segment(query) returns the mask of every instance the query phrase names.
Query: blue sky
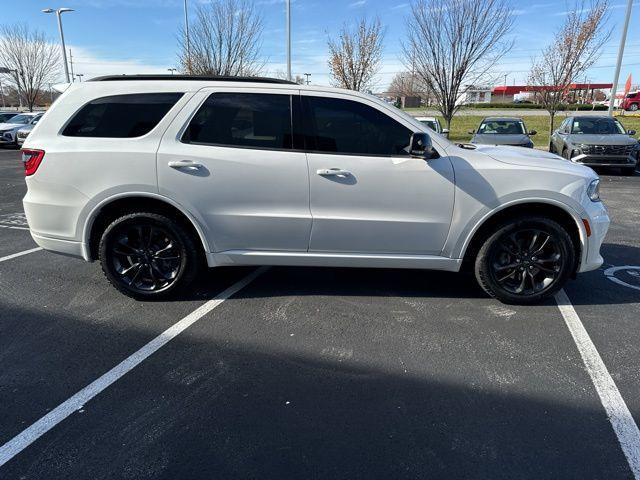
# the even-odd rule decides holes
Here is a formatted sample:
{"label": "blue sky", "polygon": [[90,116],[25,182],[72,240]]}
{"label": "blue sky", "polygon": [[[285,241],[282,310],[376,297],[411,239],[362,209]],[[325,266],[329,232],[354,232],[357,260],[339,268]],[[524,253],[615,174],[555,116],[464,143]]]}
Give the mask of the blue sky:
{"label": "blue sky", "polygon": [[[183,0],[1,0],[0,24],[21,22],[44,31],[54,42],[59,41],[54,15],[46,15],[40,12],[43,8],[71,7],[77,10],[63,15],[64,28],[67,45],[73,52],[75,72],[85,74],[84,78],[110,73],[167,73],[166,69],[175,65],[177,48],[176,33],[183,20]],[[352,22],[362,15],[379,17],[386,28],[383,66],[378,77],[378,90],[383,90],[396,72],[402,70],[400,55],[404,20],[410,12],[410,0],[292,0],[293,33],[293,74],[312,73],[312,83],[329,84],[326,41],[329,34],[334,36],[344,22]],[[496,74],[507,74],[507,84],[521,84],[525,81],[531,57],[553,38],[553,34],[569,4],[561,1],[533,3],[529,1],[512,0],[513,12],[516,24],[512,35],[515,41],[514,49],[495,67]],[[264,15],[263,55],[267,61],[265,74],[285,70],[285,29],[284,0],[255,0],[255,4]],[[611,82],[626,2],[622,0],[611,0],[610,25],[615,30],[598,64],[586,74],[590,82]],[[634,74],[634,83],[640,83],[640,2],[634,6],[620,82],[624,83],[629,73]],[[192,13],[197,3],[205,3],[209,0],[189,0]]]}

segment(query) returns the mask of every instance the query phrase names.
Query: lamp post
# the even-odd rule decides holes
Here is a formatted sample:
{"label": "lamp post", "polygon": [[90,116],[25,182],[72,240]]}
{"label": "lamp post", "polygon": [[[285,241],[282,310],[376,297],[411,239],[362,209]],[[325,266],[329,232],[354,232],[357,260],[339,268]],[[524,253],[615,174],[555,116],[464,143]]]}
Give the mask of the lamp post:
{"label": "lamp post", "polygon": [[286,29],[287,33],[287,77],[288,81],[292,81],[291,64],[291,0],[287,0],[286,5],[286,21],[287,25]]}
{"label": "lamp post", "polygon": [[187,0],[184,0],[184,11],[185,33],[186,40],[187,60],[187,72],[190,76],[192,72],[191,65],[191,56],[190,45],[189,28],[188,13],[188,9]]}
{"label": "lamp post", "polygon": [[617,86],[619,78],[625,47],[627,34],[633,5],[633,0],[628,0],[625,17],[624,25],[622,31],[616,66],[609,104],[608,115],[612,117],[615,103]]}
{"label": "lamp post", "polygon": [[79,82],[81,83],[82,82],[82,78],[84,75],[85,74],[76,73],[75,76],[79,78]]}
{"label": "lamp post", "polygon": [[59,31],[61,43],[61,47],[66,81],[67,83],[71,83],[69,73],[69,69],[67,63],[66,50],[62,25],[61,17],[62,13],[75,11],[70,8],[64,8],[54,9],[48,8],[41,11],[44,13],[55,13],[57,17]]}
{"label": "lamp post", "polygon": [[4,92],[4,87],[3,87],[1,79],[0,80],[0,95],[2,98],[2,107],[5,108],[6,106]]}
{"label": "lamp post", "polygon": [[175,75],[173,74],[178,70],[175,68],[168,68],[167,70],[171,72],[171,75]]}
{"label": "lamp post", "polygon": [[[6,67],[0,67],[0,74],[5,73],[5,74],[9,74],[11,73],[15,74],[15,78],[20,109],[22,109],[22,98],[20,88],[20,77],[23,73],[24,72],[20,72],[16,69],[10,69]],[[4,101],[4,96],[3,98],[3,103]]]}

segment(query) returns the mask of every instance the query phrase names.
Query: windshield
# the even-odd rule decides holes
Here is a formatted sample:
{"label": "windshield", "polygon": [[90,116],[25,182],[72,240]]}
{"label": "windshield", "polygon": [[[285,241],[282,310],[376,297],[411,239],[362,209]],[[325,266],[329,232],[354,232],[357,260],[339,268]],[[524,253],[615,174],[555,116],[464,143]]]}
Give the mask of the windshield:
{"label": "windshield", "polygon": [[16,116],[16,114],[12,113],[0,113],[0,123],[2,123],[6,122],[10,119]]}
{"label": "windshield", "polygon": [[616,120],[609,118],[576,118],[573,123],[572,130],[572,134],[595,134],[599,135],[616,134],[625,134],[626,132],[623,126]]}
{"label": "windshield", "polygon": [[18,115],[10,119],[10,123],[15,124],[29,124],[33,120],[33,116],[31,115]]}
{"label": "windshield", "polygon": [[431,129],[437,132],[438,131],[437,124],[435,121],[429,120],[420,120],[421,122]]}
{"label": "windshield", "polygon": [[523,122],[518,120],[487,120],[482,122],[478,130],[478,134],[498,134],[502,135],[517,134],[525,134],[526,132],[525,127]]}

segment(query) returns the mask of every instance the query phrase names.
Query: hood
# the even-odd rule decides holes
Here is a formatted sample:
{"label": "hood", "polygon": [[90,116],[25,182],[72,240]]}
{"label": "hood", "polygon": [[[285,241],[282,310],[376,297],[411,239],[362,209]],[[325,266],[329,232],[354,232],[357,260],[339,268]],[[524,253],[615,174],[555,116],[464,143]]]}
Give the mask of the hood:
{"label": "hood", "polygon": [[633,145],[638,143],[638,141],[629,135],[623,134],[608,134],[602,135],[580,134],[569,134],[566,141],[575,145],[578,144],[603,145]]}
{"label": "hood", "polygon": [[8,122],[6,123],[0,123],[0,130],[9,130],[26,126],[25,124],[17,124]]}
{"label": "hood", "polygon": [[18,130],[20,132],[30,132],[36,126],[31,124],[23,127]]}
{"label": "hood", "polygon": [[488,145],[522,145],[532,143],[528,135],[522,134],[475,134],[470,143]]}
{"label": "hood", "polygon": [[590,176],[595,176],[592,169],[583,165],[573,163],[557,155],[544,151],[533,149],[526,149],[517,147],[503,146],[490,146],[478,145],[475,150],[489,156],[500,162],[513,165],[538,167],[553,170],[558,170],[567,171],[576,174]]}

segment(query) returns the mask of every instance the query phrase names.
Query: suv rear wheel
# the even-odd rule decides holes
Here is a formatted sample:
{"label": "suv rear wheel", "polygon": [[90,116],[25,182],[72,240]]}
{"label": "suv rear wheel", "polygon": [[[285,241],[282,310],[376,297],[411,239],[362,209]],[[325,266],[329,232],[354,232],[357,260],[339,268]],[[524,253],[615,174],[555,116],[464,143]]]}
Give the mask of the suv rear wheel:
{"label": "suv rear wheel", "polygon": [[198,251],[190,234],[182,225],[168,217],[153,213],[138,212],[122,216],[111,223],[104,231],[99,244],[99,257],[103,272],[112,285],[124,294],[137,299],[146,300],[162,299],[174,295],[189,285],[197,275],[200,265]]}
{"label": "suv rear wheel", "polygon": [[532,304],[557,292],[565,283],[575,268],[576,256],[574,245],[566,230],[555,221],[542,217],[516,219],[500,225],[496,232],[487,238],[478,253],[475,263],[475,275],[481,287],[490,295],[505,303],[518,304]]}

